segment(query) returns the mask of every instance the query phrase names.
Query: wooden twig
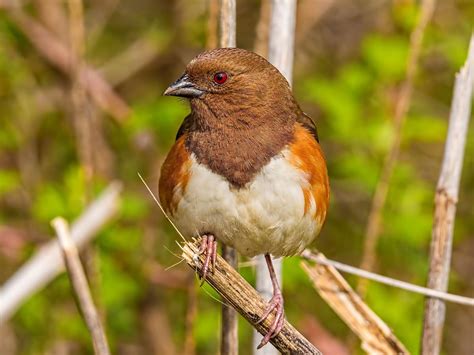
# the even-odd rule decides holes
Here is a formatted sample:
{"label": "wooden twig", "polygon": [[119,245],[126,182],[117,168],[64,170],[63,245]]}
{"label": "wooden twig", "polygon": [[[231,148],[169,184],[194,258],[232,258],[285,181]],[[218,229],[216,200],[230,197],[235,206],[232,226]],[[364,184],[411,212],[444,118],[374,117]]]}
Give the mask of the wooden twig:
{"label": "wooden twig", "polygon": [[307,260],[311,260],[322,265],[331,266],[340,271],[361,277],[366,279],[411,292],[454,303],[474,307],[474,298],[467,297],[448,293],[420,286],[410,283],[388,277],[364,270],[336,261],[325,258],[322,254],[315,254],[308,250],[304,250],[301,256]]}
{"label": "wooden twig", "polygon": [[[262,323],[256,324],[257,321],[263,314],[267,305],[266,301],[259,295],[257,291],[248,284],[237,271],[226,262],[222,257],[217,256],[216,267],[213,273],[209,273],[206,280],[223,298],[227,303],[237,311],[256,329],[262,334],[267,332],[274,318],[272,314],[266,319]],[[281,332],[269,341],[280,351],[285,354],[320,354],[322,353],[306,339],[286,320],[284,326]],[[204,261],[204,256],[199,253],[199,240],[195,240],[190,242],[185,242],[182,246],[183,251],[182,256],[189,266],[202,276],[202,269]]]}
{"label": "wooden twig", "polygon": [[[219,26],[220,30],[219,37],[219,43],[220,47],[236,47],[236,0],[219,0],[220,9],[219,10]],[[238,323],[237,314],[232,308],[222,305],[222,312],[221,342],[220,346],[221,354],[226,355],[238,355]],[[230,247],[223,245],[222,250],[222,255],[225,261],[235,269],[238,269],[238,258],[237,251]]]}
{"label": "wooden twig", "polygon": [[[64,270],[64,266],[58,242],[53,240],[41,248],[9,279],[4,283],[0,289],[0,324],[8,320],[27,298],[42,288]],[[114,182],[93,202],[89,206],[79,218],[73,224],[71,230],[71,234],[75,244],[80,248],[95,236],[98,231],[116,214],[119,204],[119,198],[122,187],[121,183]]]}
{"label": "wooden twig", "polygon": [[88,110],[88,97],[83,84],[80,79],[81,73],[85,64],[84,58],[85,50],[85,33],[83,19],[84,17],[82,0],[68,0],[69,28],[70,57],[69,74],[71,81],[70,95],[71,97],[73,122],[76,135],[76,147],[80,163],[84,172],[86,184],[85,198],[87,202],[90,199],[91,185],[94,173],[93,154],[93,148],[94,140],[92,139],[92,119],[90,110]]}
{"label": "wooden twig", "polygon": [[[304,260],[301,265],[312,281],[315,288],[319,294],[349,327],[360,339],[362,343],[362,349],[369,354],[381,354],[390,355],[409,354],[405,347],[396,337],[388,326],[366,305],[334,267],[320,264],[311,265]],[[324,260],[324,257],[320,252],[317,257]]]}
{"label": "wooden twig", "polygon": [[220,30],[219,43],[220,47],[236,47],[236,0],[220,0]]}
{"label": "wooden twig", "polygon": [[[268,59],[285,77],[291,86],[292,81],[293,59],[296,10],[296,0],[271,0],[271,6],[269,32],[268,55]],[[256,272],[256,289],[263,295],[269,298],[273,295],[273,285],[270,279],[268,269],[262,255],[258,257]],[[269,345],[259,350],[257,347],[261,340],[261,335],[254,331],[253,341],[254,345],[254,354],[265,355],[276,355],[277,351]],[[273,262],[279,284],[282,288],[282,259],[274,259]]]}
{"label": "wooden twig", "polygon": [[[474,36],[471,36],[468,56],[465,64],[456,77],[452,102],[445,150],[436,192],[435,201],[434,221],[432,231],[432,237],[430,253],[430,268],[428,278],[428,287],[443,291],[447,290],[451,259],[453,233],[458,196],[466,139],[469,123],[474,82]],[[445,304],[442,300],[430,298],[426,300],[423,331],[422,348],[422,355],[437,355],[440,351],[445,315]]]}
{"label": "wooden twig", "polygon": [[[9,9],[10,17],[18,27],[22,31],[39,53],[51,64],[60,70],[66,75],[70,75],[70,71],[71,57],[70,52],[64,44],[51,32],[31,17],[19,9]],[[119,121],[123,120],[130,114],[130,109],[126,102],[121,98],[96,70],[88,66],[84,66],[80,73],[80,79],[86,89],[97,105],[103,110]]]}
{"label": "wooden twig", "polygon": [[[221,355],[238,355],[238,322],[237,315],[236,311],[223,303],[221,312],[222,312],[221,346]],[[230,247],[223,245],[222,250],[222,256],[225,261],[236,270],[238,269],[238,255],[236,250]]]}
{"label": "wooden twig", "polygon": [[56,232],[60,244],[69,278],[71,282],[82,315],[92,337],[95,353],[99,355],[109,355],[110,351],[104,330],[100,320],[99,315],[94,305],[83,267],[79,258],[77,249],[71,238],[67,222],[62,217],[57,217],[51,223]]}
{"label": "wooden twig", "polygon": [[[406,119],[406,115],[409,108],[413,89],[413,84],[417,68],[425,30],[432,16],[435,6],[435,0],[423,0],[421,4],[421,10],[417,24],[411,34],[409,51],[406,70],[406,77],[400,89],[395,105],[393,124],[394,137],[391,143],[382,168],[381,174],[376,187],[371,206],[367,222],[362,260],[360,266],[362,269],[369,270],[373,269],[376,259],[376,250],[382,222],[382,213],[387,197],[390,181],[399,156],[402,131]],[[357,288],[360,295],[364,297],[367,287],[367,279],[360,279]]]}
{"label": "wooden twig", "polygon": [[268,57],[269,61],[282,73],[290,84],[292,83],[292,77],[294,53],[294,41],[296,10],[296,0],[272,0],[271,9],[270,27]]}

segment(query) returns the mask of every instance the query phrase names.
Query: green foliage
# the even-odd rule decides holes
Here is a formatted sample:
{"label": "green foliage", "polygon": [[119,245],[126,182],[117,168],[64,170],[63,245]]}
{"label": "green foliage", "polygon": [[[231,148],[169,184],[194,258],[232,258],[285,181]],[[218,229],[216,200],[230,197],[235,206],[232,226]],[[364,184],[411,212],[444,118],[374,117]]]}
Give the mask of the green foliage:
{"label": "green foliage", "polygon": [[17,189],[20,185],[20,179],[18,173],[15,171],[0,171],[0,197],[4,194],[13,190]]}
{"label": "green foliage", "polygon": [[404,77],[408,51],[408,43],[406,39],[400,36],[392,36],[372,35],[367,37],[362,46],[362,54],[367,64],[372,70],[379,82],[391,82],[400,80]]}
{"label": "green foliage", "polygon": [[[25,246],[17,255],[3,254],[3,245],[0,237],[0,269],[3,282],[52,234],[49,221],[60,214],[71,221],[79,216],[88,202],[101,192],[109,180],[120,179],[124,184],[123,200],[117,217],[100,232],[89,254],[84,257],[94,298],[106,321],[107,333],[114,353],[128,353],[128,346],[138,353],[152,353],[150,338],[163,335],[160,328],[150,334],[147,315],[152,311],[163,312],[171,329],[171,339],[179,352],[183,349],[189,289],[175,288],[155,283],[148,266],[157,263],[164,267],[178,263],[177,234],[165,219],[137,176],[139,171],[156,193],[160,165],[175,139],[176,131],[189,111],[187,102],[160,95],[192,56],[203,49],[208,29],[204,2],[188,2],[186,6],[170,1],[140,2],[120,2],[112,13],[102,18],[110,9],[101,2],[89,2],[85,8],[87,41],[85,58],[88,65],[107,68],[111,60],[128,51],[131,44],[138,45],[131,51],[134,65],[141,60],[140,44],[143,39],[156,45],[158,56],[114,89],[132,106],[132,115],[120,124],[101,112],[97,117],[102,126],[104,139],[113,156],[111,167],[110,172],[87,178],[77,154],[77,133],[71,117],[70,83],[66,76],[43,59],[6,10],[0,13],[0,219],[5,225],[18,228],[26,235]],[[330,12],[296,43],[294,90],[303,110],[315,119],[328,163],[332,192],[328,220],[315,246],[331,258],[357,265],[360,261],[367,215],[385,157],[394,138],[393,118],[397,94],[405,75],[410,35],[420,14],[418,1],[400,1],[381,4],[369,2],[360,9],[334,4],[336,17]],[[427,254],[431,232],[434,193],[445,141],[454,74],[465,60],[474,11],[469,2],[456,0],[454,5],[441,4],[426,32],[414,86],[412,101],[403,130],[400,156],[390,183],[377,255],[377,272],[420,284],[425,282],[428,266]],[[63,274],[24,304],[11,322],[22,355],[51,353],[57,340],[72,345],[70,354],[93,354],[90,337],[73,299],[68,278]],[[317,295],[299,265],[301,259],[293,257],[284,260],[283,279],[287,318],[299,328],[306,317],[314,317],[343,343],[350,331]],[[371,282],[366,301],[413,353],[417,353],[421,330],[423,298]],[[220,307],[216,294],[208,285],[197,290],[198,316],[195,320],[194,335],[198,354],[217,353],[219,339]],[[474,127],[470,125],[456,223],[454,249],[472,243],[474,186]],[[243,47],[252,49],[255,33],[247,24],[256,24],[258,11],[255,2],[242,1],[238,10],[238,43]],[[452,274],[451,291],[472,290],[471,286],[459,271],[460,260]],[[249,353],[252,328],[240,319],[241,353]],[[447,338],[457,335],[455,314],[446,328]],[[27,5],[28,14],[35,19],[41,17],[36,4]],[[256,278],[251,267],[239,270],[250,283]],[[187,268],[182,263],[170,269],[184,272]],[[353,286],[357,279],[347,276]]]}
{"label": "green foliage", "polygon": [[39,191],[34,202],[33,209],[34,216],[39,220],[45,222],[49,222],[55,217],[60,215],[66,218],[71,219],[79,215],[85,205],[85,184],[84,175],[82,171],[79,167],[75,166],[66,171],[62,181],[59,183],[44,184]]}

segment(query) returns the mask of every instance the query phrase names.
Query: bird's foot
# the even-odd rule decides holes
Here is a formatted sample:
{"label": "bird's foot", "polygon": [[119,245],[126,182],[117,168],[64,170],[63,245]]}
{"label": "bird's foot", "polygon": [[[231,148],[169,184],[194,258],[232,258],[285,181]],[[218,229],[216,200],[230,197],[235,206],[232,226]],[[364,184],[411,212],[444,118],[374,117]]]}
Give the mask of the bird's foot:
{"label": "bird's foot", "polygon": [[205,258],[204,263],[202,270],[202,273],[201,280],[202,278],[201,287],[206,279],[208,272],[210,271],[214,272],[215,268],[216,261],[217,255],[217,240],[213,235],[209,234],[204,234],[206,235],[202,235],[202,239],[199,251],[199,255],[204,254]]}
{"label": "bird's foot", "polygon": [[258,345],[257,349],[261,348],[269,342],[271,338],[275,337],[281,330],[283,328],[285,316],[284,315],[284,303],[282,294],[280,290],[276,290],[273,296],[269,302],[267,307],[264,313],[261,317],[257,322],[257,324],[263,322],[275,309],[275,316],[271,325],[267,333],[263,338],[259,345]]}

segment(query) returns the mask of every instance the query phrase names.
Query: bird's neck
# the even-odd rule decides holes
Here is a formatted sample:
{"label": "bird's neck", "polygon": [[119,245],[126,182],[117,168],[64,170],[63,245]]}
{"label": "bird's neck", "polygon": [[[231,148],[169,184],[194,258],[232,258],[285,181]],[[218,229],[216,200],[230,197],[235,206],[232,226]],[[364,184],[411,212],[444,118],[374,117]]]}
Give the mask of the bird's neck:
{"label": "bird's neck", "polygon": [[228,112],[224,115],[214,114],[212,105],[205,105],[192,112],[194,124],[187,137],[186,145],[188,150],[193,153],[198,162],[205,165],[214,172],[224,177],[235,187],[240,188],[251,182],[257,174],[273,157],[277,155],[292,141],[295,119],[292,114],[288,113],[285,120],[273,117],[268,117],[262,114],[251,119],[250,112],[242,112],[242,109],[234,114],[239,116],[231,116]]}

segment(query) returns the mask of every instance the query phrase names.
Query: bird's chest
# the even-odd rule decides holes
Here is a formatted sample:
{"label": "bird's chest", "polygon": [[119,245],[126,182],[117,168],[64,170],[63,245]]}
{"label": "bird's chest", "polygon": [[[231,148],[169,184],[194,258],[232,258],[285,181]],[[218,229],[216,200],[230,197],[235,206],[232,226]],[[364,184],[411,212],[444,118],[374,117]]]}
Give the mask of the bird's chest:
{"label": "bird's chest", "polygon": [[291,255],[300,251],[313,239],[319,228],[314,219],[305,214],[305,202],[302,188],[306,185],[306,178],[302,172],[289,163],[287,158],[288,152],[284,150],[261,169],[249,183],[238,189],[219,174],[213,172],[203,164],[199,163],[194,155],[190,156],[189,180],[185,188],[175,192],[179,195],[179,202],[171,216],[183,234],[189,237],[211,232],[223,242],[234,247],[243,255],[251,256],[263,253],[271,253],[277,256],[284,255]]}
{"label": "bird's chest", "polygon": [[292,139],[292,129],[290,125],[280,125],[275,127],[267,124],[263,124],[249,129],[236,130],[225,126],[218,129],[214,129],[192,132],[187,136],[186,143],[187,150],[192,153],[197,162],[206,166],[212,171],[226,179],[236,188],[244,190],[257,176],[273,157],[277,156]]}

